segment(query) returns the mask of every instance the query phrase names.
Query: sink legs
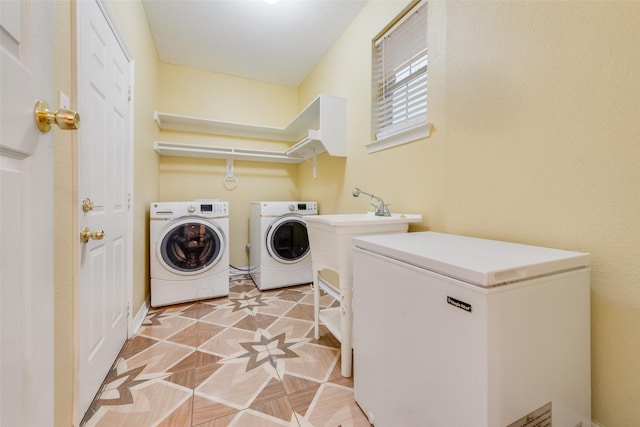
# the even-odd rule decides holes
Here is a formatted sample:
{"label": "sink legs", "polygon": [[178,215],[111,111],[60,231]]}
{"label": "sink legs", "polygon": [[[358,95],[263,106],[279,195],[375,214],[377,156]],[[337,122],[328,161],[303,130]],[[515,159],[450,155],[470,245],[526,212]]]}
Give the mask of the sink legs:
{"label": "sink legs", "polygon": [[345,289],[341,287],[340,291],[341,297],[341,306],[340,321],[342,337],[341,344],[341,373],[343,377],[350,377],[352,374],[352,291],[351,286]]}
{"label": "sink legs", "polygon": [[313,269],[313,280],[314,302],[314,337],[317,341],[320,338],[319,333],[319,322],[320,300],[319,275],[319,271]]}
{"label": "sink legs", "polygon": [[[338,298],[340,303],[339,309],[334,308],[322,310],[322,315],[320,308],[320,288],[327,290],[330,295],[334,296],[334,291],[328,290],[319,279],[319,270],[313,269],[313,276],[314,302],[314,335],[315,339],[319,339],[319,326],[321,319],[329,331],[341,342],[341,375],[349,378],[352,374],[352,319],[353,315],[352,310],[352,289],[350,280],[344,281],[340,275],[339,292]],[[337,311],[338,316],[330,315]]]}

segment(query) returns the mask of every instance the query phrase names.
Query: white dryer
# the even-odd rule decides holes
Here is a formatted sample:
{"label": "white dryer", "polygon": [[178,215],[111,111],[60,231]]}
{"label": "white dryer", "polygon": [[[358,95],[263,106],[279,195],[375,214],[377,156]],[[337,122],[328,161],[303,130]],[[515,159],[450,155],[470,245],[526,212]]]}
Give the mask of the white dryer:
{"label": "white dryer", "polygon": [[224,296],[229,294],[229,214],[228,203],[216,200],[199,200],[191,202],[153,202],[150,206],[150,266],[151,288],[151,306],[155,307],[189,301]]}
{"label": "white dryer", "polygon": [[301,284],[313,282],[313,276],[307,227],[302,215],[317,215],[317,202],[305,201],[257,201],[250,204],[250,274],[259,289],[263,290]]}

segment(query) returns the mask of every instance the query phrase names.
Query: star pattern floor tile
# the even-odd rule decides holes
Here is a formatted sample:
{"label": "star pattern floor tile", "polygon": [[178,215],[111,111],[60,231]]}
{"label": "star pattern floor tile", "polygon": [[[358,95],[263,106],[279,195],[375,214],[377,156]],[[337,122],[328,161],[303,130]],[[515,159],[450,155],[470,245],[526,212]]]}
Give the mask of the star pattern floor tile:
{"label": "star pattern floor tile", "polygon": [[[313,293],[309,285],[304,285],[260,292],[248,275],[231,277],[229,297],[175,305],[150,310],[138,334],[127,341],[80,426],[137,427],[189,427],[260,426],[310,427],[369,426],[369,422],[353,399],[353,379],[341,377],[339,342],[321,325],[321,339],[315,340],[313,334]],[[320,301],[325,306],[336,303],[325,294]]]}

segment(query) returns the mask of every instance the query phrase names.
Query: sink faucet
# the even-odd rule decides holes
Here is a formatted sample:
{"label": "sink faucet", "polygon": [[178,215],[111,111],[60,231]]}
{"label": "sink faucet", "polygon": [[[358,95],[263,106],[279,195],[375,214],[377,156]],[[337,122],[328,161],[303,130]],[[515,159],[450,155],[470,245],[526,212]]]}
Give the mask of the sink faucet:
{"label": "sink faucet", "polygon": [[368,196],[372,199],[376,199],[376,203],[370,203],[375,209],[375,216],[391,216],[390,212],[388,208],[390,204],[385,204],[382,199],[372,194],[361,191],[358,187],[354,188],[352,193],[354,197],[358,197],[362,194]]}

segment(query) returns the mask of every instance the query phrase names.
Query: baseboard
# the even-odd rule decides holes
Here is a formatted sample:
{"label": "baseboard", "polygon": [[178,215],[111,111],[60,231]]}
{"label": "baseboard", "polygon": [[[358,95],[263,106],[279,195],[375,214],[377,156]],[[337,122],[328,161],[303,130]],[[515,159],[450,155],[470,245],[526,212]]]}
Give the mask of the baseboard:
{"label": "baseboard", "polygon": [[129,337],[131,337],[136,334],[137,334],[142,325],[147,314],[150,308],[150,297],[147,298],[142,305],[136,314],[136,315],[132,320]]}

